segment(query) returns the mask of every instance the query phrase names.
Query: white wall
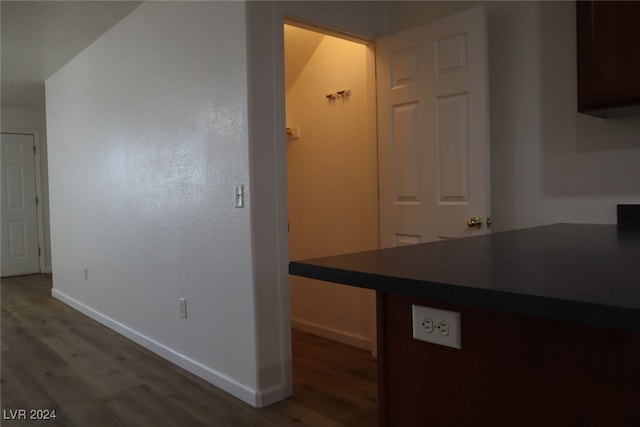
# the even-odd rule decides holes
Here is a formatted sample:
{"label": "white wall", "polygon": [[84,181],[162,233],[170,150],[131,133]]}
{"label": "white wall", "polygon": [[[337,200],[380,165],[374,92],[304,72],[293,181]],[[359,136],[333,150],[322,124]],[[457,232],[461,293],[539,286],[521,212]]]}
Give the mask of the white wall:
{"label": "white wall", "polygon": [[49,211],[48,163],[47,135],[45,111],[44,108],[27,107],[2,105],[0,115],[0,124],[3,129],[31,131],[38,131],[40,152],[39,153],[41,170],[40,171],[41,182],[42,186],[41,190],[43,215],[43,236],[44,242],[41,242],[41,249],[44,251],[45,263],[43,272],[51,272],[51,253]]}
{"label": "white wall", "polygon": [[[369,106],[375,104],[369,93],[368,47],[363,44],[323,35],[310,57],[287,92],[287,124],[299,127],[301,134],[300,138],[287,141],[287,150],[290,239],[290,258],[296,260],[374,249],[378,247],[376,152],[375,125],[370,127]],[[291,276],[291,317],[292,327],[370,350],[375,329],[374,321],[375,294],[371,291]],[[351,96],[330,101],[325,95],[344,89],[351,89]],[[288,26],[285,36],[302,38],[308,30]],[[287,62],[296,60],[287,52]]]}
{"label": "white wall", "polygon": [[[640,118],[601,119],[577,113],[575,2],[487,2],[489,32],[492,201],[493,222],[496,230],[512,229],[558,222],[597,223],[615,223],[615,204],[640,202]],[[395,32],[435,19],[465,8],[476,6],[482,2],[397,2],[390,5],[391,31]]]}
{"label": "white wall", "polygon": [[[148,2],[139,7],[47,81],[46,90],[49,143],[54,296],[62,300],[248,402],[258,406],[288,396],[286,355],[272,349],[288,348],[287,336],[274,333],[265,338],[256,324],[256,299],[250,213],[252,209],[248,141],[246,20],[243,2]],[[246,208],[234,208],[235,185],[244,184]],[[181,319],[178,298],[187,298],[188,319]],[[278,326],[278,305],[265,314]],[[269,341],[269,351],[260,351],[257,343]],[[262,365],[267,352],[272,352],[269,366]],[[83,269],[88,268],[88,281],[83,281]]]}
{"label": "white wall", "polygon": [[353,34],[358,38],[367,37],[374,39],[388,34],[389,28],[389,2],[376,0],[372,1],[348,0],[335,1],[331,0],[309,1],[294,0],[290,1],[282,1],[276,0],[273,9],[274,16],[281,20],[284,16],[302,22],[308,21],[313,27],[324,26],[330,29],[337,30],[345,34]]}

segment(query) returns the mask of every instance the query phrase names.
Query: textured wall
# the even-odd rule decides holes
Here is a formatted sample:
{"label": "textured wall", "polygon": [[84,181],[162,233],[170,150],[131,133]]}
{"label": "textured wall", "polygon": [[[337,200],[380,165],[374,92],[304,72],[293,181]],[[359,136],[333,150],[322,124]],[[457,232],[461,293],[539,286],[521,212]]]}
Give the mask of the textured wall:
{"label": "textured wall", "polygon": [[[247,107],[247,84],[245,6],[240,2],[149,2],[142,5],[48,80],[46,86],[50,155],[50,173],[54,295],[245,400],[256,404],[259,393],[254,322],[254,299],[251,242]],[[234,188],[242,183],[247,196],[245,209],[234,208]],[[188,319],[181,319],[178,298],[187,298]],[[88,269],[88,280],[84,281],[84,268]]]}

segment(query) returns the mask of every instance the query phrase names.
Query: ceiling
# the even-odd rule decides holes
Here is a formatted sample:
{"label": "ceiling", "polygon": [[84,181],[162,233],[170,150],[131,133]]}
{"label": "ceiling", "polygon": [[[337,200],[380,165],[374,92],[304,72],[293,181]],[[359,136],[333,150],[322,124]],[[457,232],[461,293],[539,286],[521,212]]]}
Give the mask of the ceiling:
{"label": "ceiling", "polygon": [[320,33],[311,31],[290,25],[284,25],[284,48],[286,61],[285,62],[285,91],[289,90],[308,61],[313,54],[320,43],[325,36]]}
{"label": "ceiling", "polygon": [[1,0],[0,4],[1,20],[0,25],[1,99],[2,105],[33,107],[44,107],[44,81],[139,5],[142,1],[13,1]]}

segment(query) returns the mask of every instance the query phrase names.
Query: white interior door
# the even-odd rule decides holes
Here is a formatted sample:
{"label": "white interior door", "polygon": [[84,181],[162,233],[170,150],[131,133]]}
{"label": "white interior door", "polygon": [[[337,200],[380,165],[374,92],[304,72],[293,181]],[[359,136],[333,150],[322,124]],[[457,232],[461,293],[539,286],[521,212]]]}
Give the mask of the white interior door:
{"label": "white interior door", "polygon": [[1,210],[0,214],[1,222],[1,273],[2,277],[36,273],[40,272],[38,246],[38,230],[36,196],[36,184],[34,142],[34,135],[22,134],[1,133]]}
{"label": "white interior door", "polygon": [[[471,235],[486,232],[490,207],[488,80],[486,17],[484,7],[477,7],[426,25],[414,28],[377,41],[380,215],[380,238],[381,248]],[[467,219],[478,216],[482,219],[482,226],[469,227]]]}

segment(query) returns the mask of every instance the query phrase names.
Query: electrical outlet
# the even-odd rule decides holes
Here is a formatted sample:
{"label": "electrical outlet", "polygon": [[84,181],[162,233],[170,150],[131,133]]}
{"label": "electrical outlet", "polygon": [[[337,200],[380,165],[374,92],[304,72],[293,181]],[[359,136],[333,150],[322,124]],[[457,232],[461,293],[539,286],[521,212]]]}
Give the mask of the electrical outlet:
{"label": "electrical outlet", "polygon": [[412,305],[413,335],[414,339],[420,340],[454,348],[461,349],[461,318],[460,313],[415,305]]}
{"label": "electrical outlet", "polygon": [[183,318],[187,318],[187,303],[185,298],[179,298],[180,306],[180,316]]}
{"label": "electrical outlet", "polygon": [[432,319],[426,316],[424,316],[420,318],[420,326],[425,333],[429,333],[433,332],[433,328],[434,326]]}

